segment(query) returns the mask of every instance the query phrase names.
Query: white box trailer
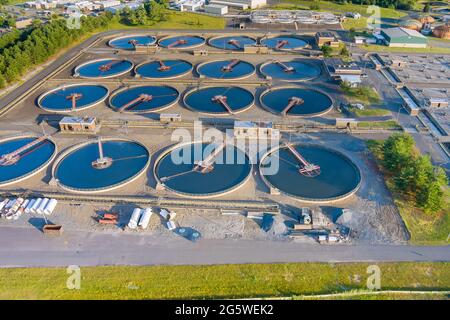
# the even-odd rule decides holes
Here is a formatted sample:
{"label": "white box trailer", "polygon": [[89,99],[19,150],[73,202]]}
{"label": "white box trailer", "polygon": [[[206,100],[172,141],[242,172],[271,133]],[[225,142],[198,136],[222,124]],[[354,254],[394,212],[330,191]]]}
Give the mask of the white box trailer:
{"label": "white box trailer", "polygon": [[146,229],[148,227],[150,220],[151,217],[153,213],[151,208],[146,208],[143,212],[138,224],[142,229]]}
{"label": "white box trailer", "polygon": [[1,202],[0,203],[0,211],[4,208],[9,201],[9,199],[7,198],[5,199]]}
{"label": "white box trailer", "polygon": [[41,202],[39,206],[36,210],[36,213],[40,214],[44,214],[44,209],[45,209],[47,205],[50,200],[49,198],[44,198]]}
{"label": "white box trailer", "polygon": [[30,210],[30,213],[36,213],[36,211],[39,207],[43,199],[41,198],[37,198]]}
{"label": "white box trailer", "polygon": [[128,223],[128,227],[131,229],[136,229],[142,213],[142,209],[140,208],[135,208],[132,213],[132,214]]}
{"label": "white box trailer", "polygon": [[48,215],[52,214],[55,209],[58,202],[56,199],[50,199],[50,200],[47,204],[43,212],[44,212],[44,214]]}
{"label": "white box trailer", "polygon": [[31,199],[25,209],[25,213],[30,213],[30,211],[37,199],[33,198],[34,199]]}
{"label": "white box trailer", "polygon": [[25,199],[21,206],[21,207],[25,209],[28,205],[30,201],[29,199]]}

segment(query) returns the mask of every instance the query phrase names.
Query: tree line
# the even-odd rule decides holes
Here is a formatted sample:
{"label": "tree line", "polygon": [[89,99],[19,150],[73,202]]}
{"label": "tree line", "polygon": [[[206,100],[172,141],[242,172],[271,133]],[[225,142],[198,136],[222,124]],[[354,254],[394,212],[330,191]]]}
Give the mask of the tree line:
{"label": "tree line", "polygon": [[342,4],[350,3],[362,5],[377,5],[381,7],[389,8],[393,8],[403,10],[411,10],[414,6],[414,5],[417,0],[327,0],[334,2]]}
{"label": "tree line", "polygon": [[444,189],[449,183],[448,178],[444,170],[440,167],[433,165],[429,156],[420,154],[416,151],[414,141],[411,135],[407,134],[394,134],[383,142],[379,150],[381,152],[382,162],[384,167],[392,177],[396,191],[403,195],[407,199],[413,201],[417,207],[422,209],[427,213],[435,213],[440,211],[446,206],[446,202]]}

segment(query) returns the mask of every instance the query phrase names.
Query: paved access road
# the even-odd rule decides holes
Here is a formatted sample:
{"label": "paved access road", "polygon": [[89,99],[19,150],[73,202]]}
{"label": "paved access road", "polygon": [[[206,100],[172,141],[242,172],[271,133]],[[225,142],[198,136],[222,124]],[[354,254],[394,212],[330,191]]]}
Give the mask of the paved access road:
{"label": "paved access road", "polygon": [[323,245],[301,244],[290,241],[222,240],[201,239],[196,244],[169,232],[164,235],[121,234],[93,233],[80,231],[74,232],[66,232],[60,237],[49,237],[44,235],[37,229],[9,227],[0,227],[0,267],[24,267],[77,265],[82,266],[117,265],[192,264],[268,263],[283,262],[361,262],[406,261],[450,261],[450,246],[368,245]]}

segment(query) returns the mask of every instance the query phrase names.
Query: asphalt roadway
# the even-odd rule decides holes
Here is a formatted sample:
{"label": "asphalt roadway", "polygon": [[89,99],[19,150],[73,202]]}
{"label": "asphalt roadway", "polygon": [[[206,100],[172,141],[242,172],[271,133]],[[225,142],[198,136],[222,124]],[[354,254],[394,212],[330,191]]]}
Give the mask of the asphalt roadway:
{"label": "asphalt roadway", "polygon": [[253,263],[300,262],[379,262],[402,261],[450,261],[450,247],[446,246],[373,245],[317,245],[297,243],[293,241],[221,240],[201,239],[194,243],[175,234],[153,235],[93,233],[80,231],[63,233],[60,237],[47,236],[37,229],[9,227],[0,227],[0,267],[32,267],[77,265],[82,266],[115,265],[181,265]]}

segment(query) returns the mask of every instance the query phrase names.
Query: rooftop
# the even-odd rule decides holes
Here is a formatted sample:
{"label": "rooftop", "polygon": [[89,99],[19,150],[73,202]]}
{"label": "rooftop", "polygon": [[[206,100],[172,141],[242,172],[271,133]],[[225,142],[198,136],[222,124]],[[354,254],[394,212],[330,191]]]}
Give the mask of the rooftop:
{"label": "rooftop", "polygon": [[396,28],[390,28],[381,30],[385,33],[385,34],[392,38],[407,37],[412,37],[425,38],[426,40],[426,37],[417,31],[409,29],[398,27],[394,27]]}

